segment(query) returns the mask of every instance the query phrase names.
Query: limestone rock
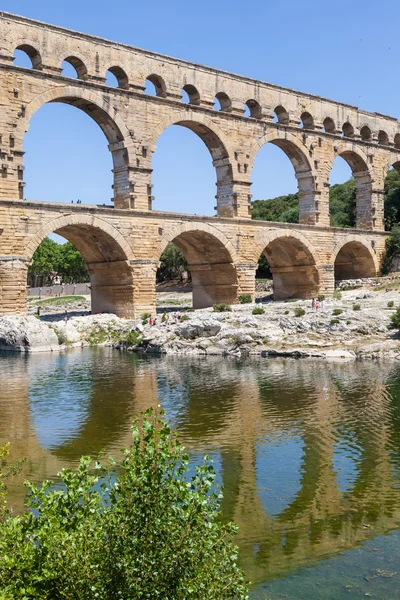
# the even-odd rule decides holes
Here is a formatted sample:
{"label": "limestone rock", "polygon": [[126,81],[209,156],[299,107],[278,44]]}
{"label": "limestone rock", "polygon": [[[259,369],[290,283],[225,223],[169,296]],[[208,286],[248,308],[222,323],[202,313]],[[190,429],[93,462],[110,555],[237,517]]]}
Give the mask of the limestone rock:
{"label": "limestone rock", "polygon": [[46,351],[58,349],[59,345],[58,338],[54,330],[46,324],[31,316],[32,317],[0,317],[0,350],[19,352],[25,352]]}

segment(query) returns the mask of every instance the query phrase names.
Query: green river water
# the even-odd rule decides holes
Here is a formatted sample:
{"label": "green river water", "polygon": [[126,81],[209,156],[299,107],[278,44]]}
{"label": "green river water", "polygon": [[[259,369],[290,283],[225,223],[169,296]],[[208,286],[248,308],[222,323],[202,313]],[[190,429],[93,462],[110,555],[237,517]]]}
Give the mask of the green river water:
{"label": "green river water", "polygon": [[175,428],[196,463],[206,452],[212,456],[220,484],[224,486],[223,514],[237,523],[241,565],[252,584],[251,600],[331,600],[371,598],[390,600],[400,599],[400,364],[389,362],[334,362],[303,360],[167,357],[142,357],[102,348],[26,356],[0,353],[0,443],[11,441],[13,457],[28,456],[23,472],[10,486],[10,503],[17,508],[22,507],[25,477],[37,482],[54,477],[61,468],[76,465],[80,455],[104,451],[117,457],[119,449],[129,444],[131,419],[145,408],[161,404],[171,425]]}

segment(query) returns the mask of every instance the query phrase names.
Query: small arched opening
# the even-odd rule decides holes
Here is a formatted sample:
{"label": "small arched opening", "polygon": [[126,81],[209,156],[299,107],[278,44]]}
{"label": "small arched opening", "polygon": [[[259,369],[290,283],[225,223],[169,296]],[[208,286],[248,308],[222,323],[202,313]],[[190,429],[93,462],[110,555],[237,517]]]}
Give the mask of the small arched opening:
{"label": "small arched opening", "polygon": [[129,89],[129,82],[128,77],[125,71],[121,67],[117,66],[113,66],[108,69],[106,76],[106,80],[105,84],[110,87],[113,87],[123,89]]}
{"label": "small arched opening", "polygon": [[397,133],[394,138],[394,142],[395,148],[400,149],[400,133]]}
{"label": "small arched opening", "polygon": [[86,79],[88,72],[87,68],[83,61],[79,58],[74,56],[67,56],[62,63],[62,75],[66,77],[76,78],[81,79]]}
{"label": "small arched opening", "polygon": [[275,117],[274,121],[284,125],[288,125],[289,123],[289,114],[285,108],[283,106],[279,105],[274,109]]}
{"label": "small arched opening", "polygon": [[145,88],[144,92],[148,95],[156,96],[164,98],[166,97],[166,86],[163,78],[158,75],[154,74],[150,74],[147,78],[145,82]]}
{"label": "small arched opening", "polygon": [[277,237],[268,243],[262,252],[269,266],[273,280],[273,296],[275,300],[281,300],[291,298],[312,298],[318,295],[319,287],[319,274],[316,264],[316,260],[311,249],[305,243],[293,236]]}
{"label": "small arched opening", "polygon": [[347,279],[366,278],[376,276],[376,267],[370,250],[362,243],[356,241],[352,241],[343,245],[335,257],[334,268],[335,280],[339,281]]}
{"label": "small arched opening", "polygon": [[23,67],[28,68],[32,68],[38,70],[43,70],[42,58],[38,50],[29,44],[21,44],[15,49],[14,56],[14,65]]}
{"label": "small arched opening", "polygon": [[236,270],[231,253],[226,243],[207,231],[193,229],[193,230],[181,232],[172,239],[171,243],[179,249],[185,260],[191,277],[193,294],[193,308],[197,309],[209,307],[219,303],[231,304],[236,301],[238,284]]}
{"label": "small arched opening", "polygon": [[336,131],[336,127],[335,123],[333,119],[329,117],[326,117],[323,122],[323,127],[325,132],[330,133],[335,133]]}
{"label": "small arched opening", "polygon": [[221,111],[226,112],[231,112],[232,108],[232,104],[231,100],[228,95],[224,92],[218,92],[215,97],[214,108]]}
{"label": "small arched opening", "polygon": [[345,122],[343,125],[342,130],[342,135],[345,137],[353,137],[354,135],[354,129],[353,125],[349,122]]}
{"label": "small arched opening", "polygon": [[385,131],[381,130],[380,130],[378,134],[378,143],[381,145],[389,146],[389,137],[387,133]]}
{"label": "small arched opening", "polygon": [[301,116],[301,124],[302,128],[310,130],[314,129],[314,120],[312,116],[309,112],[304,112]]}
{"label": "small arched opening", "polygon": [[371,141],[372,137],[372,133],[370,128],[366,125],[361,128],[360,133],[361,139],[364,141]]}
{"label": "small arched opening", "polygon": [[186,84],[182,89],[182,102],[193,105],[200,105],[200,95],[196,87],[190,84]]}
{"label": "small arched opening", "polygon": [[248,116],[252,118],[259,119],[262,117],[262,111],[261,106],[257,101],[253,99],[249,99],[245,104],[245,116]]}

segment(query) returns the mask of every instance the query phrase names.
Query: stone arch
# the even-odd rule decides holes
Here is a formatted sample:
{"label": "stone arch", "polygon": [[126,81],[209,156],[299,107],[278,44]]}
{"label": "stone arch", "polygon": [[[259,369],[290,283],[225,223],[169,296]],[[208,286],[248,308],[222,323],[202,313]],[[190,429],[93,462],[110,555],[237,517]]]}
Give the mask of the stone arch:
{"label": "stone arch", "polygon": [[294,230],[276,230],[269,232],[259,240],[254,252],[253,260],[256,264],[261,254],[266,256],[273,276],[274,294],[274,299],[279,300],[290,298],[313,298],[319,293],[320,281],[319,273],[320,259],[319,254],[311,242],[302,234]]}
{"label": "stone arch", "polygon": [[112,156],[114,171],[114,201],[124,207],[130,195],[129,175],[130,149],[126,141],[129,137],[125,123],[118,114],[104,98],[89,90],[73,86],[52,88],[34,98],[26,107],[26,131],[28,130],[30,120],[37,110],[48,103],[57,102],[68,104],[82,110],[98,124],[107,139]]}
{"label": "stone arch", "polygon": [[342,133],[344,137],[353,137],[355,133],[354,126],[348,121],[347,121],[343,124],[342,129]]}
{"label": "stone arch", "polygon": [[335,280],[360,278],[376,276],[379,270],[379,262],[371,244],[364,238],[354,235],[347,235],[344,239],[337,243],[332,253],[332,257],[331,261],[334,267]]}
{"label": "stone arch", "polygon": [[386,131],[380,130],[378,133],[378,143],[381,145],[389,145],[389,137]]}
{"label": "stone arch", "polygon": [[79,56],[75,53],[74,55],[70,55],[64,58],[61,62],[66,62],[70,64],[75,70],[77,74],[77,79],[85,79],[88,74],[88,70],[84,58]]}
{"label": "stone arch", "polygon": [[314,119],[310,112],[304,111],[306,112],[303,112],[300,118],[302,123],[302,127],[309,130],[314,129]]}
{"label": "stone arch", "polygon": [[42,70],[43,66],[41,54],[37,48],[35,43],[24,39],[23,43],[18,44],[15,48],[15,50],[20,50],[24,52],[28,56],[31,61],[33,69],[38,70]]}
{"label": "stone arch", "polygon": [[127,74],[122,67],[115,65],[108,67],[107,72],[111,72],[114,76],[120,89],[129,89],[129,79]]}
{"label": "stone arch", "polygon": [[257,153],[264,144],[271,143],[280,148],[287,155],[293,166],[298,184],[299,204],[299,222],[305,224],[315,224],[316,215],[315,202],[315,182],[311,164],[307,152],[307,148],[300,142],[296,136],[284,131],[275,130],[269,132],[253,144],[252,152],[253,162]]}
{"label": "stone arch", "polygon": [[371,141],[372,137],[372,132],[369,126],[367,125],[363,125],[360,130],[360,135],[362,140],[365,141]]}
{"label": "stone arch", "polygon": [[400,149],[400,133],[396,133],[394,137],[394,144],[396,149]]}
{"label": "stone arch", "polygon": [[335,133],[336,131],[336,126],[334,121],[331,117],[327,116],[326,116],[323,121],[323,127],[325,132],[330,133]]}
{"label": "stone arch", "polygon": [[198,90],[194,85],[190,84],[187,84],[183,86],[182,90],[186,92],[188,96],[188,104],[197,106],[200,105],[201,100],[199,91]]}
{"label": "stone arch", "polygon": [[166,85],[164,79],[160,76],[156,74],[153,73],[148,76],[147,75],[146,81],[151,81],[149,82],[153,84],[156,94],[156,96],[165,98],[167,95]]}
{"label": "stone arch", "polygon": [[193,296],[193,308],[205,308],[217,303],[234,303],[237,298],[238,281],[235,263],[237,259],[235,251],[230,241],[220,232],[216,228],[205,223],[192,223],[188,222],[180,225],[167,232],[162,238],[160,246],[160,255],[169,243],[175,244],[182,252],[186,259],[192,276]]}
{"label": "stone arch", "polygon": [[332,162],[332,169],[335,158],[339,156],[345,160],[351,169],[356,185],[356,228],[370,229],[372,221],[372,175],[368,166],[368,160],[366,154],[357,146],[351,143],[343,143],[335,147]]}
{"label": "stone arch", "polygon": [[155,150],[157,141],[161,134],[171,125],[176,125],[188,128],[200,138],[206,146],[210,153],[216,171],[217,201],[217,210],[218,216],[234,216],[233,209],[233,184],[232,153],[226,142],[224,134],[220,128],[210,119],[206,116],[201,114],[186,110],[180,110],[180,111],[163,120],[154,130],[150,146]]}
{"label": "stone arch", "polygon": [[225,92],[221,91],[217,93],[216,93],[215,97],[218,102],[219,102],[220,106],[220,110],[224,112],[231,112],[232,108],[232,103],[230,97]]}
{"label": "stone arch", "polygon": [[262,117],[262,109],[260,104],[254,99],[250,99],[245,103],[250,113],[249,116],[256,119],[261,119]]}
{"label": "stone arch", "polygon": [[132,317],[134,313],[133,294],[133,277],[130,262],[133,258],[133,251],[126,240],[115,227],[95,215],[75,214],[59,217],[47,222],[37,231],[28,244],[26,252],[27,261],[31,261],[35,250],[44,239],[52,233],[57,233],[72,243],[83,256],[90,275],[92,304],[92,313],[111,312],[121,317]]}
{"label": "stone arch", "polygon": [[280,106],[275,107],[274,112],[276,116],[277,122],[286,125],[288,125],[290,119],[288,111],[282,105],[278,105]]}

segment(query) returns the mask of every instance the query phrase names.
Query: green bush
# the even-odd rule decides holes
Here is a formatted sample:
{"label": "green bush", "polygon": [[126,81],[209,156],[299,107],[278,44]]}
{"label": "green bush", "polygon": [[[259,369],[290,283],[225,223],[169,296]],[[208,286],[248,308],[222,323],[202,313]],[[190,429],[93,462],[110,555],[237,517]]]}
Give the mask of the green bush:
{"label": "green bush", "polygon": [[284,313],[286,315],[288,315],[290,311],[289,310],[285,310]]}
{"label": "green bush", "polygon": [[332,297],[336,300],[340,300],[342,299],[342,295],[340,291],[334,291],[332,295]]}
{"label": "green bush", "polygon": [[213,308],[213,312],[228,312],[232,310],[230,305],[221,303],[219,304],[214,304]]}
{"label": "green bush", "polygon": [[340,322],[340,320],[338,319],[331,319],[330,323],[331,325],[335,324],[339,324]]}
{"label": "green bush", "polygon": [[252,314],[254,315],[258,315],[265,314],[265,310],[261,307],[256,307],[252,310]]}
{"label": "green bush", "polygon": [[356,311],[360,311],[361,309],[361,305],[359,304],[353,304],[353,310]]}
{"label": "green bush", "polygon": [[189,320],[189,316],[187,315],[182,315],[181,320],[180,318],[180,322],[184,322]]}
{"label": "green bush", "polygon": [[388,301],[387,306],[389,308],[393,308],[394,306],[394,301],[392,300],[390,301]]}
{"label": "green bush", "polygon": [[349,325],[351,324],[351,320],[346,320],[346,324]]}
{"label": "green bush", "polygon": [[400,305],[393,314],[391,316],[391,323],[394,328],[400,329]]}
{"label": "green bush", "polygon": [[338,308],[334,308],[336,309],[333,309],[332,313],[334,314],[332,315],[339,315],[343,313],[343,310]]}
{"label": "green bush", "polygon": [[305,315],[306,311],[302,308],[300,307],[296,307],[294,310],[294,314],[296,317],[300,317],[304,315]]}
{"label": "green bush", "polygon": [[318,294],[318,300],[321,302],[325,300],[325,296],[324,294],[320,294],[319,296]]}
{"label": "green bush", "polygon": [[98,463],[87,457],[82,458],[76,472],[66,468],[59,475],[62,485],[55,488],[49,481],[38,487],[27,483],[30,494],[25,515],[15,515],[6,511],[4,499],[3,473],[0,448],[0,596],[3,600],[68,599],[91,600],[133,599],[210,600],[244,600],[248,598],[242,572],[237,565],[238,552],[232,541],[236,526],[222,524],[219,498],[213,491],[215,472],[207,460],[195,469],[195,474],[189,477],[189,460],[178,441],[172,437],[168,425],[155,417],[148,410],[141,424],[136,420],[132,428],[133,445],[124,451],[123,461],[116,474],[108,472]]}
{"label": "green bush", "polygon": [[241,294],[238,299],[240,304],[252,303],[252,296],[249,294]]}
{"label": "green bush", "polygon": [[143,339],[142,335],[137,331],[130,331],[127,335],[124,341],[127,346],[135,346],[140,345]]}

